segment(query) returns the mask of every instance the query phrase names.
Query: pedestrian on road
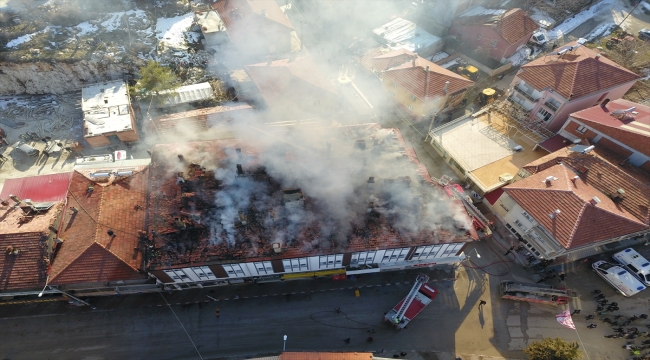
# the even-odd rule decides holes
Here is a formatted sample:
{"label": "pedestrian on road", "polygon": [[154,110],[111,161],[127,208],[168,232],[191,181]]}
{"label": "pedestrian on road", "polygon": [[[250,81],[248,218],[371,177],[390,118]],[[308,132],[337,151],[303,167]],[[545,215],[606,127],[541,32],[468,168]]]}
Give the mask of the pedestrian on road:
{"label": "pedestrian on road", "polygon": [[515,251],[518,253],[520,253],[520,252],[525,250],[524,246],[522,245],[521,245],[517,247]]}
{"label": "pedestrian on road", "polygon": [[586,315],[586,320],[590,320],[594,318],[594,315],[588,315],[587,317]]}
{"label": "pedestrian on road", "polygon": [[547,280],[549,278],[545,277],[541,277],[543,278],[539,278],[541,279],[536,282],[537,284],[538,282],[538,284]]}
{"label": "pedestrian on road", "polygon": [[512,247],[510,247],[504,255],[505,256],[509,255],[515,248],[513,245]]}
{"label": "pedestrian on road", "polygon": [[220,308],[216,308],[215,315],[218,319],[220,316]]}
{"label": "pedestrian on road", "polygon": [[646,314],[642,314],[638,317],[642,319],[647,319],[648,317],[648,315]]}
{"label": "pedestrian on road", "polygon": [[350,344],[351,338],[348,338],[344,339],[344,341],[346,344]]}
{"label": "pedestrian on road", "polygon": [[581,310],[580,309],[576,309],[570,314],[572,315],[576,314],[580,314],[581,312]]}
{"label": "pedestrian on road", "polygon": [[565,281],[566,275],[565,273],[561,273],[557,276],[560,278],[560,281]]}
{"label": "pedestrian on road", "polygon": [[479,305],[479,309],[484,305],[488,304],[487,303],[486,301],[482,300],[480,300]]}
{"label": "pedestrian on road", "polygon": [[593,293],[591,294],[597,295],[601,293],[601,291],[599,290],[595,290],[591,292]]}
{"label": "pedestrian on road", "polygon": [[588,328],[592,329],[597,327],[597,324],[591,324],[587,326]]}

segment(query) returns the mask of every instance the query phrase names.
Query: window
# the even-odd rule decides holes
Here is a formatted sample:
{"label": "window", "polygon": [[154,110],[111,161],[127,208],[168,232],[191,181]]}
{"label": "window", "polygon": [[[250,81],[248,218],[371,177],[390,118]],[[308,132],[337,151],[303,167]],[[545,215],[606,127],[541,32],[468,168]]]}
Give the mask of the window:
{"label": "window", "polygon": [[483,35],[479,33],[477,37],[478,40],[480,40],[482,36]]}
{"label": "window", "polygon": [[528,231],[527,230],[527,228],[518,220],[516,220],[514,221],[515,225],[516,225],[524,232]]}
{"label": "window", "polygon": [[548,121],[551,118],[552,114],[544,109],[542,108],[541,107],[538,111],[538,117],[544,121]]}
{"label": "window", "polygon": [[522,214],[525,218],[531,222],[534,222],[534,219],[525,211],[523,211]]}
{"label": "window", "polygon": [[584,134],[587,130],[587,128],[586,127],[581,125],[582,126],[577,126],[579,127],[575,130],[578,132]]}
{"label": "window", "polygon": [[509,209],[505,207],[502,203],[498,204],[507,212],[509,212]]}
{"label": "window", "polygon": [[497,46],[498,42],[497,40],[492,40],[491,43],[492,46],[495,47]]}
{"label": "window", "polygon": [[416,101],[416,97],[412,94],[411,93],[410,98],[412,101]]}

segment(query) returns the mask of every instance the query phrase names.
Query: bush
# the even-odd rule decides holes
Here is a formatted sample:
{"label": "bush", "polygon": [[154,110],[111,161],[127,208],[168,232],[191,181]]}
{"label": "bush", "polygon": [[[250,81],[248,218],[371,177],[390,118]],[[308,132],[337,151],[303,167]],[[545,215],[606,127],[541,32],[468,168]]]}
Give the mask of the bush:
{"label": "bush", "polygon": [[578,343],[574,342],[569,343],[559,338],[544,338],[543,340],[534,342],[529,345],[523,350],[530,360],[572,360],[579,359],[581,356]]}

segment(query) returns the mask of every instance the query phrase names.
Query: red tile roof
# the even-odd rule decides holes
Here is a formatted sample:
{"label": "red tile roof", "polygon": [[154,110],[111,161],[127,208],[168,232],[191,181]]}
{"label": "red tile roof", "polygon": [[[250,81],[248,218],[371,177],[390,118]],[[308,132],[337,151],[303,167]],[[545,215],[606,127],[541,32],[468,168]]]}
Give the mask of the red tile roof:
{"label": "red tile roof", "polygon": [[369,352],[368,353],[356,352],[283,352],[279,357],[280,360],[373,360],[373,354]]}
{"label": "red tile roof", "polygon": [[[607,135],[640,152],[650,156],[650,107],[622,99],[618,99],[610,102],[605,106],[596,106],[570,114],[574,118],[604,135]],[[626,114],[614,114],[615,111],[630,109],[635,106],[634,113],[630,112]]]}
{"label": "red tile roof", "polygon": [[[110,185],[94,183],[76,171],[71,181],[66,212],[60,236],[64,241],[54,259],[50,273],[50,283],[55,284],[94,282],[136,279],[146,277],[138,272],[142,262],[142,251],[138,231],[145,230],[145,211],[139,207],[146,208],[146,186],[148,169],[123,179],[117,180]],[[94,184],[94,191],[89,194],[87,190],[90,183]],[[109,229],[115,233],[114,238],[108,235]],[[94,263],[94,267],[87,267]],[[73,206],[77,211],[73,211]]]}
{"label": "red tile roof", "polygon": [[497,26],[498,31],[507,42],[512,45],[518,42],[524,38],[530,38],[533,32],[535,32],[540,26],[522,10],[517,8],[508,11],[504,14]]}
{"label": "red tile roof", "polygon": [[497,189],[485,194],[485,199],[492,205],[494,205],[504,192],[503,188],[501,187],[499,188],[497,188]]}
{"label": "red tile roof", "polygon": [[[59,202],[45,212],[34,216],[32,220],[26,223],[20,223],[20,218],[24,217],[20,208],[12,208],[8,206],[0,206],[0,252],[0,290],[28,289],[42,287],[45,283],[49,257],[47,253],[47,247],[43,245],[50,233],[49,227],[54,225],[64,206],[63,202]],[[20,251],[15,255],[8,255],[5,250],[10,246]]]}
{"label": "red tile roof", "polygon": [[540,143],[539,142],[539,146],[550,153],[552,153],[565,147],[572,144],[572,143],[562,136],[558,134],[551,137]]}
{"label": "red tile roof", "polygon": [[237,43],[245,43],[252,36],[257,36],[277,32],[286,32],[293,31],[293,27],[289,20],[274,0],[218,0],[211,5],[218,12],[219,16],[226,26],[226,30],[232,42]]}
{"label": "red tile roof", "polygon": [[66,197],[68,186],[73,172],[62,173],[11,179],[6,180],[0,194],[0,199],[8,199],[9,195],[15,195],[24,200],[29,199],[34,202],[42,202],[61,201]]}
{"label": "red tile roof", "polygon": [[154,131],[160,135],[173,136],[177,139],[178,134],[198,136],[206,131],[213,126],[224,124],[228,124],[252,115],[254,111],[250,105],[243,103],[238,103],[221,106],[218,106],[165,115],[153,118]]}
{"label": "red tile roof", "polygon": [[[647,208],[650,198],[650,191],[642,188],[643,184],[638,184],[635,190],[643,192],[645,197],[646,215],[644,220],[637,219],[638,210],[634,212],[630,211],[620,203],[616,203],[596,187],[599,183],[592,184],[594,168],[590,169],[585,175],[577,173],[563,164],[558,164],[536,174],[504,187],[505,192],[510,196],[561,244],[568,249],[574,248],[649,229],[647,222]],[[620,183],[611,186],[622,186],[626,192],[633,189]],[[544,179],[551,176],[558,179],[547,184]],[[561,212],[553,218],[548,215],[552,213],[558,208]],[[602,202],[595,204],[591,202],[595,196]],[[580,176],[579,180],[571,181],[576,175]]]}
{"label": "red tile roof", "polygon": [[[431,100],[466,89],[475,83],[432,62],[420,57],[409,51],[404,49],[400,49],[374,58],[373,62],[376,69],[383,69],[383,76],[388,78],[402,87],[421,100]],[[427,73],[425,69],[429,66],[428,83],[425,94],[425,86]],[[450,82],[447,93],[443,92],[446,81]]]}
{"label": "red tile roof", "polygon": [[310,56],[307,55],[299,57],[294,60],[286,59],[276,60],[269,63],[260,63],[246,66],[245,68],[251,79],[256,85],[267,104],[272,107],[277,106],[285,107],[288,102],[295,101],[310,101],[321,98],[325,96],[338,96],[337,91],[321,71]]}
{"label": "red tile roof", "polygon": [[[549,88],[557,92],[566,99],[575,99],[635,81],[640,78],[638,75],[603,56],[596,58],[598,52],[584,46],[580,46],[574,50],[568,52],[562,56],[554,55],[543,56],[522,66],[521,71],[517,76],[539,90]],[[564,46],[577,46],[578,42],[571,42]]]}
{"label": "red tile roof", "polygon": [[[235,260],[256,261],[355,251],[372,248],[382,249],[438,243],[466,242],[478,238],[462,205],[444,200],[435,211],[443,218],[420,224],[417,232],[404,231],[398,215],[390,216],[380,215],[380,209],[369,220],[365,205],[348,205],[364,208],[357,217],[344,220],[352,226],[346,233],[338,234],[336,240],[326,240],[322,237],[340,221],[327,210],[323,201],[307,189],[308,184],[300,182],[305,189],[304,210],[308,215],[295,227],[288,228],[287,213],[283,204],[282,185],[275,179],[274,162],[293,163],[299,170],[306,156],[317,149],[305,149],[294,143],[288,149],[242,139],[230,139],[176,144],[159,144],[154,147],[150,172],[149,211],[149,229],[156,232],[155,243],[156,249],[146,261],[150,269],[157,269]],[[357,140],[363,140],[368,152],[373,147],[372,158],[381,155],[376,164],[368,160],[368,173],[378,172],[377,186],[389,192],[390,186],[408,183],[410,188],[436,196],[446,197],[432,189],[434,185],[425,168],[421,167],[414,152],[408,150],[397,129],[382,129],[377,123],[322,129],[318,129],[319,136],[331,142],[336,158],[317,160],[333,171],[343,166],[337,159],[351,157],[352,145]],[[242,164],[248,189],[258,189],[250,200],[265,198],[264,202],[255,202],[255,206],[244,205],[238,206],[251,220],[247,226],[239,222],[237,211],[233,214],[224,211],[231,206],[220,205],[240,201],[239,180],[231,181],[229,177],[237,163]],[[282,253],[276,254],[272,247],[273,242],[282,243]],[[359,187],[356,192],[366,191],[366,179],[361,179]],[[381,145],[373,146],[373,135],[382,140]],[[430,224],[439,224],[434,233],[429,231]],[[427,210],[422,210],[419,218],[429,216]],[[177,178],[178,171],[183,171],[183,181]],[[453,219],[466,222],[460,227]],[[241,159],[236,152],[237,148],[241,149]]]}

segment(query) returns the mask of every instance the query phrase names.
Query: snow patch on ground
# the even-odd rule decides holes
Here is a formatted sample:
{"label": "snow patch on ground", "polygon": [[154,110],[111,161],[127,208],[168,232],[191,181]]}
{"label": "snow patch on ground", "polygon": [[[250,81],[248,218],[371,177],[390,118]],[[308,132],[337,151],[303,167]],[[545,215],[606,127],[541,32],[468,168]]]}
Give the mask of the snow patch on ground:
{"label": "snow patch on ground", "polygon": [[185,33],[192,24],[194,15],[193,13],[187,13],[189,14],[179,16],[172,18],[158,18],[155,29],[158,40],[165,43],[167,47],[182,48],[186,48]]}
{"label": "snow patch on ground", "polygon": [[605,23],[600,25],[584,37],[586,39],[589,41],[592,41],[598,38],[601,38],[610,34],[613,30],[616,25],[615,23]]}
{"label": "snow patch on ground", "polygon": [[553,40],[564,36],[572,31],[585,22],[591,18],[593,18],[595,14],[601,11],[607,7],[611,6],[617,3],[617,0],[602,0],[602,1],[579,13],[567,19],[553,29],[548,31],[548,35],[549,39]]}
{"label": "snow patch on ground", "polygon": [[552,18],[544,11],[540,9],[536,8],[532,8],[530,13],[529,15],[537,24],[546,29],[553,25],[556,21],[556,20]]}
{"label": "snow patch on ground", "polygon": [[135,17],[147,20],[146,19],[146,12],[142,10],[130,10],[126,12],[121,12],[109,13],[110,18],[107,20],[101,23],[101,25],[107,32],[111,32],[122,27],[122,20],[123,16],[128,15],[128,19],[129,18]]}
{"label": "snow patch on ground", "polygon": [[432,62],[436,62],[446,58],[449,57],[449,54],[443,51],[442,51],[433,55],[430,60]]}
{"label": "snow patch on ground", "polygon": [[98,30],[97,26],[93,25],[88,22],[84,22],[79,24],[75,27],[80,31],[77,34],[77,36],[83,36],[97,31]]}
{"label": "snow patch on ground", "polygon": [[31,34],[27,34],[19,37],[8,42],[6,46],[8,48],[16,47],[24,43],[28,42],[35,36],[46,32],[55,27],[49,26],[44,29],[40,31]]}

